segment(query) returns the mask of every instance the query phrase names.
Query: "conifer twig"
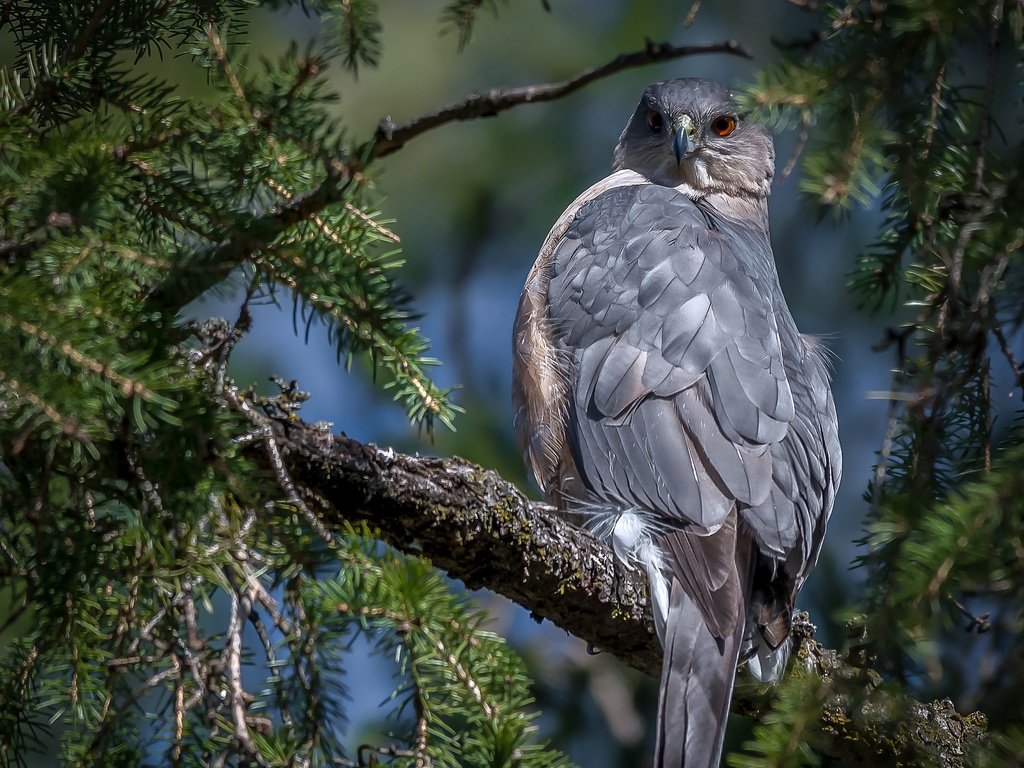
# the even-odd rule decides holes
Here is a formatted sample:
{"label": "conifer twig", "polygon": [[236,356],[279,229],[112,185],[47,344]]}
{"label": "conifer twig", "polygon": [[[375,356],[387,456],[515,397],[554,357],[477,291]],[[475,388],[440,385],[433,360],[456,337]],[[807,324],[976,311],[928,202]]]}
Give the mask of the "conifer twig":
{"label": "conifer twig", "polygon": [[69,57],[69,61],[73,61],[81,58],[107,13],[108,13],[112,4],[112,0],[102,0],[95,8],[81,35],[77,39]]}
{"label": "conifer twig", "polygon": [[258,765],[265,766],[266,764],[259,749],[254,744],[248,727],[246,713],[246,694],[242,681],[242,631],[251,607],[249,599],[232,583],[229,593],[231,603],[228,628],[226,632],[225,657],[225,665],[230,691],[231,708],[234,738],[244,753]]}
{"label": "conifer twig", "polygon": [[796,143],[783,169],[779,174],[778,181],[780,185],[786,181],[795,168],[806,147],[809,140],[811,121],[811,111],[804,108],[801,112],[801,126]]}
{"label": "conifer twig", "polygon": [[181,758],[182,753],[186,711],[184,705],[185,701],[184,696],[185,679],[183,666],[177,654],[172,654],[171,658],[175,673],[173,708],[174,712],[174,731],[172,743],[172,759],[177,763]]}
{"label": "conifer twig", "polygon": [[979,120],[978,146],[974,169],[974,177],[973,184],[975,192],[981,192],[984,186],[984,172],[989,141],[991,133],[991,113],[999,56],[999,35],[1003,14],[1003,0],[993,0],[989,20],[988,51],[985,82],[981,103],[982,108]]}
{"label": "conifer twig", "polygon": [[[381,120],[374,137],[368,143],[368,157],[373,158],[385,157],[396,151],[413,138],[434,128],[453,122],[464,121],[493,116],[521,104],[551,101],[561,98],[595,81],[628,69],[693,55],[716,53],[724,53],[749,59],[754,57],[749,50],[734,40],[727,40],[722,42],[680,46],[648,41],[643,50],[620,55],[605,64],[588,69],[567,80],[505,89],[496,88],[483,93],[474,94],[458,102],[447,105],[397,125],[388,117]],[[365,152],[357,152],[355,156],[362,156]]]}
{"label": "conifer twig", "polygon": [[1021,366],[1009,344],[1004,332],[1001,324],[996,323],[993,329],[993,332],[999,344],[1001,352],[1009,365],[1014,375],[1017,386],[1018,386],[1024,394],[1024,371]]}
{"label": "conifer twig", "polygon": [[255,410],[231,385],[224,389],[224,396],[236,411],[244,415],[255,428],[261,443],[265,448],[270,465],[276,477],[279,487],[286,493],[286,502],[298,511],[322,539],[329,544],[333,541],[333,536],[323,523],[304,501],[297,491],[284,462],[267,418]]}
{"label": "conifer twig", "polygon": [[[994,0],[990,17],[986,76],[982,97],[977,140],[977,151],[973,171],[973,192],[980,195],[985,191],[984,175],[990,131],[991,110],[999,56],[999,31],[1002,20],[1003,0]],[[961,225],[951,259],[945,295],[936,326],[940,337],[945,335],[946,322],[951,311],[955,311],[959,300],[962,277],[968,246],[977,229],[974,221]]]}
{"label": "conifer twig", "polygon": [[0,311],[0,317],[8,327],[16,327],[26,334],[33,337],[79,366],[115,385],[123,397],[140,396],[144,399],[151,399],[155,394],[141,382],[122,375],[113,368],[111,364],[102,362],[83,353],[68,341],[63,341],[39,326],[24,320],[19,319],[6,312]]}
{"label": "conifer twig", "polygon": [[[417,675],[414,671],[412,677],[413,691],[412,695],[416,717],[416,724],[414,730],[414,745],[416,756],[416,768],[423,768],[430,762],[426,754],[428,747],[428,720],[426,703],[424,699],[425,695]],[[411,654],[413,645],[409,641],[408,646]]]}
{"label": "conifer twig", "polygon": [[0,390],[6,389],[15,396],[24,400],[45,416],[54,425],[61,427],[63,435],[83,443],[88,442],[88,435],[81,430],[76,420],[72,417],[65,416],[40,397],[25,387],[16,379],[9,377],[4,371],[0,369]]}
{"label": "conifer twig", "polygon": [[[262,618],[257,610],[250,610],[247,618],[256,633],[264,652],[267,661],[266,666],[270,676],[276,683],[281,684],[281,675],[278,660],[274,647]],[[280,712],[281,722],[287,727],[292,727],[293,721],[288,707],[281,707]],[[255,592],[248,585],[250,603],[255,602]]]}
{"label": "conifer twig", "polygon": [[683,28],[688,28],[693,24],[701,7],[701,0],[693,0],[691,7],[684,19],[682,23]]}
{"label": "conifer twig", "polygon": [[[347,201],[344,205],[344,209],[359,219],[368,226],[373,229],[384,238],[395,243],[400,243],[400,237],[392,231],[380,224],[370,215]],[[309,219],[333,242],[347,253],[351,253],[351,248],[341,239],[340,235],[317,214],[312,214]],[[265,184],[287,201],[291,201],[295,195],[274,179],[265,179]]]}
{"label": "conifer twig", "polygon": [[464,686],[476,702],[487,719],[492,720],[495,715],[495,708],[485,697],[482,689],[465,665],[461,663],[451,650],[445,644],[442,638],[434,636],[432,632],[425,626],[421,626],[417,630],[425,635],[447,664],[456,677]]}

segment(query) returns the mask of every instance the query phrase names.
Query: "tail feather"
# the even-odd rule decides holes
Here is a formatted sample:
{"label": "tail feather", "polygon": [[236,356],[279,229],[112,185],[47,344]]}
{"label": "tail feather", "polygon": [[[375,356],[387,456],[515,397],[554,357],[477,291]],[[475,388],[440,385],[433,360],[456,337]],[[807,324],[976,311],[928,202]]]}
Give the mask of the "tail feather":
{"label": "tail feather", "polygon": [[743,621],[736,622],[733,632],[724,638],[714,637],[698,605],[686,593],[678,581],[673,580],[664,640],[664,650],[658,714],[655,768],[718,768],[744,629]]}

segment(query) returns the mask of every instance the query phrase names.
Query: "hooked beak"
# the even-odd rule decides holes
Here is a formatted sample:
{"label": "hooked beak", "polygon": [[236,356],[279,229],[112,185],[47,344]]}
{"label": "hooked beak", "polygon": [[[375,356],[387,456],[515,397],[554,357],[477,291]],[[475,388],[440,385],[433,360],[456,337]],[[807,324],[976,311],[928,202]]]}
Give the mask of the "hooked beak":
{"label": "hooked beak", "polygon": [[677,163],[677,165],[682,163],[683,158],[689,154],[694,143],[695,126],[693,121],[689,116],[684,114],[679,116],[673,123],[673,128],[672,145]]}

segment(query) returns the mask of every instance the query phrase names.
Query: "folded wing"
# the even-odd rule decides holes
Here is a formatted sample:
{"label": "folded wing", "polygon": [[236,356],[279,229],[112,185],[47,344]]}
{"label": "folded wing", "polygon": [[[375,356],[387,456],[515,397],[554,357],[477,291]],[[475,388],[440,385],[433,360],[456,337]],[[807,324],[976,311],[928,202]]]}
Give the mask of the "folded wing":
{"label": "folded wing", "polygon": [[612,189],[585,205],[555,247],[548,290],[550,332],[575,366],[570,377],[568,440],[583,483],[598,497],[613,503],[635,505],[707,530],[721,525],[737,501],[746,506],[764,505],[773,488],[771,447],[785,438],[794,417],[793,397],[785,370],[772,296],[755,270],[771,253],[743,252],[743,248],[767,248],[758,239],[725,238],[696,204],[668,187],[645,185]]}

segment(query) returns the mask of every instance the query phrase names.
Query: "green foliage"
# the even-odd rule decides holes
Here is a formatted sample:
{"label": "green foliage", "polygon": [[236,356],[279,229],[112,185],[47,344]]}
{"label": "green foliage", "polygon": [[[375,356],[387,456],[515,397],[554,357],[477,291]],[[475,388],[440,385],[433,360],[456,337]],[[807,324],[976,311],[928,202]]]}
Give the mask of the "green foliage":
{"label": "green foliage", "polygon": [[566,759],[527,741],[536,728],[526,708],[533,704],[524,665],[500,638],[482,629],[486,616],[468,605],[464,597],[453,596],[437,572],[421,562],[393,556],[373,557],[372,546],[348,552],[345,568],[331,581],[307,581],[302,595],[309,609],[322,618],[317,623],[324,637],[343,633],[356,621],[374,638],[383,655],[395,659],[407,685],[396,691],[397,705],[410,722],[409,743],[420,744],[435,766],[491,766],[495,765],[568,766]]}
{"label": "green foliage", "polygon": [[[26,626],[0,645],[0,765],[24,765],[30,751],[59,741],[64,765],[356,764],[346,739],[345,650],[354,632],[364,631],[379,649],[401,648],[396,704],[386,714],[399,724],[409,723],[410,702],[426,726],[380,749],[396,756],[396,765],[565,766],[563,757],[537,744],[523,665],[427,565],[384,552],[360,531],[327,531],[289,488],[286,474],[261,470],[254,458],[271,448],[260,413],[293,414],[305,396],[283,382],[281,396],[260,401],[225,378],[231,349],[249,328],[248,302],[290,294],[302,323],[324,323],[341,359],[366,354],[377,377],[420,425],[451,424],[456,409],[426,375],[432,361],[393,273],[401,263],[398,239],[380,218],[369,160],[327,110],[337,101],[323,83],[323,71],[335,60],[354,70],[375,63],[381,52],[375,2],[306,3],[334,33],[334,43],[246,66],[237,58],[255,2],[55,2],[5,2],[0,19],[16,50],[14,65],[0,72],[0,585],[6,629]],[[236,321],[182,322],[183,309],[232,278],[248,287]],[[175,57],[204,77],[208,85],[190,98],[158,63]],[[338,611],[339,600],[369,612]]]}
{"label": "green foliage", "polygon": [[372,0],[336,0],[322,3],[323,9],[337,26],[337,35],[344,65],[356,73],[360,65],[377,66],[382,50],[380,39],[382,28],[378,18],[377,3]]}
{"label": "green foliage", "polygon": [[[447,30],[452,30],[457,33],[460,48],[464,47],[470,42],[475,25],[482,10],[486,8],[497,14],[498,0],[456,0],[447,7],[442,15],[442,22]],[[502,0],[504,4],[508,0]]]}
{"label": "green foliage", "polygon": [[[1020,715],[1019,703],[1010,704],[1023,682],[1021,626],[1024,512],[1020,500],[1024,438],[1018,416],[993,404],[1000,393],[1024,394],[1017,349],[1024,302],[1019,258],[1024,228],[1016,212],[1024,201],[1019,134],[1002,135],[995,118],[1021,120],[1020,73],[1001,66],[1004,60],[1021,61],[1021,5],[1014,2],[959,3],[903,0],[888,3],[826,2],[815,12],[818,31],[793,47],[787,61],[760,74],[746,101],[781,124],[799,124],[806,133],[801,188],[814,204],[833,211],[880,200],[884,218],[877,241],[856,259],[850,285],[866,308],[890,312],[891,329],[882,350],[895,355],[889,430],[866,499],[870,505],[861,564],[867,580],[866,602],[852,610],[867,614],[865,657],[920,696],[961,695],[959,707],[983,706],[997,732]],[[786,764],[781,731],[762,724],[755,732],[754,750],[768,760],[736,765]],[[1011,744],[1004,752],[1020,751],[1019,731],[1004,731],[992,743]],[[786,684],[776,705],[788,724],[795,722]]]}
{"label": "green foliage", "polygon": [[770,713],[766,713],[754,727],[753,738],[744,744],[744,752],[731,754],[728,758],[729,768],[798,768],[821,765],[821,757],[813,751],[814,736],[820,733],[822,703],[825,699],[828,686],[816,675],[794,669],[777,689]]}

